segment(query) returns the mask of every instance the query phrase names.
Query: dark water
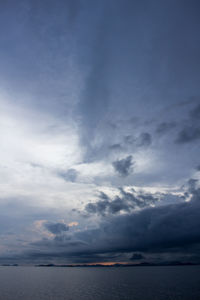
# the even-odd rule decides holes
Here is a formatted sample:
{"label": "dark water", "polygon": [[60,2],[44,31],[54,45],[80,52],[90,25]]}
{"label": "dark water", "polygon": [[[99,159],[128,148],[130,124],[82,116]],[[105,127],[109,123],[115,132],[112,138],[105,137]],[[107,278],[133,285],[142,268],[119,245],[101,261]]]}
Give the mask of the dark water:
{"label": "dark water", "polygon": [[89,300],[102,299],[130,299],[137,300],[150,299],[154,300],[159,299],[181,299],[196,300],[200,299],[200,266],[182,266],[178,267],[135,267],[131,268],[126,267],[122,268],[56,268],[34,267],[0,267],[0,299],[5,300],[9,299],[13,300],[17,299],[24,300],[50,299],[55,300],[59,299],[80,300],[85,299]]}

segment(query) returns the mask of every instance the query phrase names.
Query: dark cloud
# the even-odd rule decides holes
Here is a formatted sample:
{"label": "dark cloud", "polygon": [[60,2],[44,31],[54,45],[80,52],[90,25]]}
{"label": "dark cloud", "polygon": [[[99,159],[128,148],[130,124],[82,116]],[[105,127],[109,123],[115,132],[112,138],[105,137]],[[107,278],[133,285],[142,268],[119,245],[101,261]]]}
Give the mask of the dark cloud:
{"label": "dark cloud", "polygon": [[88,203],[85,208],[86,212],[93,214],[96,213],[102,215],[104,215],[107,208],[109,204],[109,202],[105,200],[104,201],[100,201],[95,203]]}
{"label": "dark cloud", "polygon": [[[183,203],[148,208],[134,213],[113,217],[100,224],[99,228],[94,232],[95,236],[95,240],[98,244],[100,248],[104,247],[104,251],[110,249],[117,252],[124,251],[128,252],[135,251],[149,252],[178,251],[182,252],[192,250],[193,245],[200,243],[200,220],[199,215],[200,201],[200,190],[196,189],[193,193],[192,200],[189,202],[181,202]],[[88,232],[85,232],[78,235],[80,239],[82,234],[88,238],[92,235],[92,231]]]}
{"label": "dark cloud", "polygon": [[121,144],[119,143],[118,143],[111,145],[109,148],[112,150],[122,150],[123,148]]}
{"label": "dark cloud", "polygon": [[131,144],[135,143],[136,139],[131,135],[126,135],[124,138],[124,143],[127,144],[131,145]]}
{"label": "dark cloud", "polygon": [[110,201],[108,207],[108,213],[115,214],[121,211],[126,211],[127,213],[130,209],[129,205],[124,200],[124,199],[118,196],[116,196],[114,200]]}
{"label": "dark cloud", "polygon": [[176,141],[177,144],[183,144],[192,142],[196,141],[200,139],[200,128],[189,126],[190,127],[186,127],[179,132]]}
{"label": "dark cloud", "polygon": [[[195,189],[192,193],[191,201],[174,204],[146,208],[142,210],[121,215],[104,218],[102,222],[94,229],[87,229],[75,232],[69,239],[55,240],[42,240],[31,245],[40,246],[41,251],[39,253],[32,250],[25,254],[37,259],[44,258],[64,258],[70,261],[76,261],[82,257],[86,261],[97,261],[98,256],[104,257],[104,260],[115,256],[112,254],[120,255],[126,257],[126,253],[134,253],[131,259],[143,259],[143,255],[157,254],[157,255],[165,253],[171,258],[179,256],[180,257],[196,256],[200,263],[200,258],[198,255],[200,247],[200,220],[199,216],[200,204],[200,189]],[[130,260],[130,255],[127,259]],[[141,251],[143,254],[140,256]]]}
{"label": "dark cloud", "polygon": [[101,191],[99,195],[99,198],[105,200],[109,200],[109,198],[107,194]]}
{"label": "dark cloud", "polygon": [[60,233],[65,232],[69,230],[69,228],[66,224],[62,223],[56,223],[48,222],[44,224],[44,227],[50,232],[57,235],[58,234],[62,234]]}
{"label": "dark cloud", "polygon": [[143,147],[143,146],[147,146],[151,145],[152,141],[152,138],[150,134],[146,132],[145,133],[141,133],[138,139],[137,138],[138,146]]}
{"label": "dark cloud", "polygon": [[131,256],[130,260],[140,260],[145,259],[145,255],[144,257],[143,255],[139,253],[135,253]]}
{"label": "dark cloud", "polygon": [[[91,13],[86,27],[84,27],[85,31],[82,37],[83,44],[89,46],[84,50],[83,55],[79,52],[79,57],[82,67],[84,62],[86,69],[83,69],[84,73],[86,70],[88,75],[85,81],[85,85],[81,93],[81,99],[79,107],[79,111],[81,115],[81,142],[83,143],[86,150],[86,155],[85,159],[90,161],[95,159],[97,150],[92,142],[95,137],[97,130],[102,122],[105,122],[105,113],[109,106],[110,100],[110,79],[109,75],[111,70],[110,61],[110,26],[112,22],[110,18],[110,6],[109,4],[103,14],[101,5],[90,6]],[[97,17],[95,20],[90,17],[95,13]],[[87,44],[86,41],[86,35],[87,37]]]}
{"label": "dark cloud", "polygon": [[90,214],[97,214],[103,216],[111,214],[115,215],[116,214],[122,212],[129,212],[135,209],[136,208],[143,208],[150,205],[154,204],[159,200],[158,196],[150,194],[141,193],[141,192],[137,193],[132,189],[131,191],[127,192],[122,188],[119,189],[120,195],[115,196],[113,200],[105,194],[101,192],[99,196],[100,200],[96,202],[92,203],[88,203],[85,207],[85,211]]}
{"label": "dark cloud", "polygon": [[[36,220],[47,220],[45,228],[55,235],[49,234],[49,239],[42,239],[36,246],[38,253],[33,253],[32,257],[72,257],[75,260],[120,258],[120,253],[129,252],[129,258],[133,253],[172,251],[175,252],[193,251],[199,242],[199,198],[196,178],[188,182],[189,188],[181,200],[176,195],[167,195],[163,201],[162,195],[147,194],[130,190],[132,184],[142,187],[177,186],[177,182],[183,183],[189,174],[194,171],[194,165],[199,165],[198,143],[200,140],[199,78],[200,78],[199,1],[101,1],[68,0],[62,1],[44,0],[0,1],[1,128],[5,145],[5,160],[2,152],[1,164],[1,178],[5,197],[1,202],[9,204],[1,210],[0,233],[13,233],[13,245],[8,248],[2,237],[2,247],[14,252],[17,238],[29,235],[29,230]],[[67,181],[76,182],[79,173],[71,166],[69,170],[59,173],[60,161],[66,162],[67,157],[61,157],[65,151],[67,156],[75,147],[80,152],[80,161],[74,153],[71,162],[87,169],[87,162],[99,161],[97,170],[88,176],[81,170],[81,186],[55,181],[55,186],[51,187],[47,185],[53,181],[51,175],[59,176]],[[102,192],[97,200],[88,203],[88,195],[96,188],[100,189],[101,183],[109,189],[124,184],[127,188],[119,189],[118,194],[111,197]],[[55,221],[65,219],[64,197],[81,227],[68,230],[67,225]],[[40,166],[43,155],[29,150],[30,143],[38,152],[43,144],[50,154],[55,151],[54,144],[58,143],[58,156],[56,160],[52,154],[45,159],[45,166]],[[119,176],[109,176],[101,167],[109,161]],[[42,208],[34,189],[29,188],[30,201],[22,197],[27,194],[27,187],[35,186],[38,194],[46,200]],[[138,161],[138,172],[132,175],[136,158],[146,155],[145,161],[141,169]],[[32,231],[25,242],[18,246],[22,248],[39,233]],[[12,139],[11,132],[16,124],[16,139]],[[81,196],[86,207],[78,207]],[[12,194],[15,199],[10,203],[6,196]],[[24,149],[14,146],[17,139]],[[91,217],[83,218],[79,210]],[[143,151],[153,144],[152,151]],[[29,208],[24,208],[24,202],[29,203]],[[64,144],[70,139],[73,145]],[[190,202],[184,202],[185,196]],[[191,100],[190,95],[197,95]],[[166,133],[166,138],[159,138]],[[189,147],[181,147],[187,143]],[[66,189],[66,197],[62,189]]]}
{"label": "dark cloud", "polygon": [[200,104],[199,104],[191,110],[189,111],[188,118],[183,122],[182,126],[183,126],[181,130],[178,133],[178,135],[175,141],[176,143],[181,144],[194,142],[200,140]]}
{"label": "dark cloud", "polygon": [[191,118],[195,120],[198,120],[199,122],[200,116],[200,104],[198,104],[192,111],[191,109],[190,116]]}
{"label": "dark cloud", "polygon": [[152,141],[152,137],[150,133],[146,132],[142,132],[139,136],[135,137],[131,135],[128,135],[124,136],[124,141],[125,145],[133,145],[137,147],[146,147],[151,145]]}
{"label": "dark cloud", "polygon": [[125,177],[129,175],[132,169],[133,164],[132,159],[132,155],[127,156],[126,158],[114,161],[112,164],[115,170],[120,176]]}
{"label": "dark cloud", "polygon": [[163,122],[159,124],[156,129],[156,133],[158,133],[160,135],[166,134],[168,132],[172,129],[176,127],[176,123],[174,122]]}

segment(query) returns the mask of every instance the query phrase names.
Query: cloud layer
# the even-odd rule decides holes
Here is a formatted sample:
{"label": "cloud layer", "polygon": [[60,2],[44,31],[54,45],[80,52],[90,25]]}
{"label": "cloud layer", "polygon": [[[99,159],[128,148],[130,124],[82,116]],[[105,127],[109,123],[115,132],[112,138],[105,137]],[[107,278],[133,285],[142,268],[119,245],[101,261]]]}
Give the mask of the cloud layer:
{"label": "cloud layer", "polygon": [[0,139],[1,143],[0,182],[0,208],[1,222],[0,235],[1,239],[0,258],[1,262],[18,261],[24,263],[48,261],[79,262],[177,260],[199,261],[199,197],[200,161],[199,156],[200,134],[199,58],[200,48],[199,36],[200,26],[198,1],[155,1],[107,0],[97,1],[46,1],[21,0],[17,1],[0,1],[0,65]]}

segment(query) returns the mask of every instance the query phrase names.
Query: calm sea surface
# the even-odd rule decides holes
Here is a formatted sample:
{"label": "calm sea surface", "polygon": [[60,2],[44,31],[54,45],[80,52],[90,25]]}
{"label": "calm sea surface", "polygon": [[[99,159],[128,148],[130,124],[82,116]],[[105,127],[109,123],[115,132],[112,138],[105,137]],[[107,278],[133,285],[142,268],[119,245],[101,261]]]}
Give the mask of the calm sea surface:
{"label": "calm sea surface", "polygon": [[57,268],[35,267],[0,267],[0,299],[5,300],[9,299],[13,300],[17,299],[24,300],[50,299],[55,300],[59,299],[80,300],[85,299],[89,300],[102,299],[130,299],[137,300],[150,299],[154,300],[159,299],[177,299],[200,300],[200,266],[181,266],[179,267],[140,267],[108,268]]}

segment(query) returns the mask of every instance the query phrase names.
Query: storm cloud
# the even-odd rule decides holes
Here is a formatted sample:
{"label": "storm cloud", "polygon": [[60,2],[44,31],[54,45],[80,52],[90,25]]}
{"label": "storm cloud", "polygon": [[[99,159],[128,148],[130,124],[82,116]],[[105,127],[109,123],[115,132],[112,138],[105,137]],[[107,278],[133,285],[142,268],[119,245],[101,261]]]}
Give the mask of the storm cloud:
{"label": "storm cloud", "polygon": [[176,142],[180,144],[189,143],[194,141],[198,141],[200,138],[200,128],[192,127],[187,127],[185,128],[179,132],[179,134],[176,140]]}
{"label": "storm cloud", "polygon": [[159,133],[157,134],[161,135],[165,134],[170,131],[174,128],[176,127],[176,123],[174,122],[163,122],[159,124],[156,129],[156,133]]}
{"label": "storm cloud", "polygon": [[58,234],[62,234],[60,233],[65,232],[69,230],[69,228],[66,224],[62,223],[56,223],[46,222],[48,223],[44,223],[46,224],[44,225],[47,230],[52,233],[57,235]]}
{"label": "storm cloud", "polygon": [[137,260],[141,260],[145,258],[146,257],[139,253],[134,253],[130,259],[130,260],[134,260],[132,261]]}
{"label": "storm cloud", "polygon": [[133,190],[127,192],[123,188],[119,188],[119,190],[120,194],[115,196],[113,199],[109,197],[105,193],[101,192],[99,196],[100,200],[96,202],[88,203],[85,207],[86,212],[90,214],[96,214],[104,216],[104,215],[109,214],[116,214],[122,212],[129,212],[137,208],[143,208],[147,206],[155,204],[159,199],[160,195],[147,194],[140,192],[136,192],[132,189]]}
{"label": "storm cloud", "polygon": [[141,146],[147,146],[151,145],[152,141],[152,138],[150,134],[146,132],[144,133],[143,133],[139,136],[138,141],[138,145]]}
{"label": "storm cloud", "polygon": [[186,121],[184,122],[183,127],[179,132],[175,143],[182,144],[194,142],[198,142],[200,138],[200,123],[199,119],[200,113],[200,105],[198,104],[192,109],[188,112],[188,117]]}
{"label": "storm cloud", "polygon": [[163,256],[176,259],[188,256],[188,262],[195,258],[199,262],[199,187],[200,100],[199,96],[200,60],[200,22],[199,13],[200,5],[198,1],[153,1],[143,0],[59,1],[20,0],[16,1],[0,1],[0,142],[0,175],[1,249],[0,260],[9,262],[15,259],[30,264],[37,261],[64,261],[73,262],[116,261],[150,260],[157,255],[158,260]]}
{"label": "storm cloud", "polygon": [[132,168],[134,164],[132,160],[132,156],[130,155],[125,158],[114,161],[112,164],[115,170],[120,176],[124,176],[124,177],[129,175],[132,170]]}
{"label": "storm cloud", "polygon": [[188,202],[182,202],[178,204],[165,205],[154,207],[149,207],[142,210],[121,215],[104,218],[96,228],[76,232],[68,239],[64,240],[60,243],[55,239],[47,241],[41,241],[35,245],[39,245],[43,251],[37,254],[37,252],[28,253],[25,255],[34,255],[39,258],[54,258],[58,257],[76,261],[80,261],[78,257],[90,257],[88,261],[95,261],[103,255],[108,259],[112,257],[116,254],[116,259],[119,255],[126,257],[127,253],[137,252],[129,259],[134,260],[143,259],[145,255],[161,255],[166,252],[172,260],[174,253],[181,253],[183,258],[194,254],[200,246],[200,221],[199,217],[200,195],[200,189],[195,189],[192,193],[192,199]]}

